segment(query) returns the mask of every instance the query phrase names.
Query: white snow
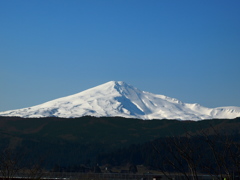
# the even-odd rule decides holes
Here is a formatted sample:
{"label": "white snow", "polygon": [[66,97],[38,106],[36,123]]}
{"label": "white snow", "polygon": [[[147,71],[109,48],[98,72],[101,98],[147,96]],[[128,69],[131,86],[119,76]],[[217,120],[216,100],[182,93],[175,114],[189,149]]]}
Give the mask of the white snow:
{"label": "white snow", "polygon": [[217,118],[231,118],[240,117],[240,107],[226,107],[210,108],[204,107],[198,104],[192,104],[184,103],[176,99],[162,95],[158,95],[143,91],[136,88],[121,81],[111,81],[106,83],[73,95],[72,95],[54,100],[32,107],[2,112],[0,112],[0,116],[38,117],[47,117],[52,116],[69,118],[85,116],[87,115],[99,117],[104,116],[118,116],[130,118],[149,119],[167,119],[190,120],[199,120]]}

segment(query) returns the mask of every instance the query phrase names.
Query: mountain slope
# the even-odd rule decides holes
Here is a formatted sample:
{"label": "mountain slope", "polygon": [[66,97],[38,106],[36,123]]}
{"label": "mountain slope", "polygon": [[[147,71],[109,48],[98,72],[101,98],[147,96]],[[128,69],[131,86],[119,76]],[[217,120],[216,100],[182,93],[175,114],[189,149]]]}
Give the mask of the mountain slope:
{"label": "mountain slope", "polygon": [[136,88],[121,81],[111,81],[106,83],[73,95],[54,100],[32,107],[9,111],[1,112],[0,116],[38,117],[47,117],[52,116],[69,118],[78,117],[89,115],[98,117],[103,116],[118,116],[130,118],[151,119],[168,119],[191,120],[196,120],[218,118],[234,118],[240,116],[240,107],[207,108],[196,104],[190,104],[184,103],[176,99],[162,95],[158,95],[143,91],[141,91]]}

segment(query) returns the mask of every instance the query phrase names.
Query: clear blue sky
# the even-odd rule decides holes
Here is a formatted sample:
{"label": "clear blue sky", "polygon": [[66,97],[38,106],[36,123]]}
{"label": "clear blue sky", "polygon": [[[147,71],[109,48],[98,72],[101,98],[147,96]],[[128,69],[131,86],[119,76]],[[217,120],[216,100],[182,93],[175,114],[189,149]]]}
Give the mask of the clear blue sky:
{"label": "clear blue sky", "polygon": [[143,0],[84,0],[0,0],[0,111],[10,110],[32,106],[51,100],[76,93],[112,80],[121,80],[142,90],[173,97],[188,103],[198,103],[206,107],[233,106],[240,106],[240,0],[234,0]]}

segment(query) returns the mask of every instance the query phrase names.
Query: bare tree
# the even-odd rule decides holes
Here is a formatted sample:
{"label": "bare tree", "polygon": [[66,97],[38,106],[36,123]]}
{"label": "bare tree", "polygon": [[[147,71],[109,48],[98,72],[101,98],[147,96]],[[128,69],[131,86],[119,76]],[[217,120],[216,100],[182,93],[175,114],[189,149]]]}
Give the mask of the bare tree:
{"label": "bare tree", "polygon": [[37,159],[32,159],[28,160],[29,162],[26,161],[27,153],[23,151],[19,150],[5,149],[0,154],[0,175],[5,179],[10,179],[18,177],[21,177],[25,179],[34,179],[38,180],[42,178],[45,173],[46,173],[43,168],[44,159],[43,158]]}
{"label": "bare tree", "polygon": [[168,152],[163,156],[157,145],[153,145],[156,151],[162,158],[162,165],[160,169],[164,175],[170,179],[171,177],[171,173],[168,169],[172,169],[174,173],[177,173],[189,180],[198,180],[202,174],[208,175],[216,179],[221,179],[225,178],[229,179],[233,179],[235,174],[240,178],[240,144],[234,140],[233,136],[227,135],[229,134],[220,133],[212,127],[214,133],[210,135],[206,132],[203,131],[198,133],[198,135],[193,135],[187,132],[184,136],[178,137],[174,136],[167,138],[165,142],[160,145]]}
{"label": "bare tree", "polygon": [[32,160],[32,162],[28,164],[27,168],[26,166],[23,172],[24,173],[26,178],[28,179],[35,180],[39,180],[43,178],[47,173],[44,169],[43,166],[44,160],[45,159],[41,158],[38,160]]}
{"label": "bare tree", "polygon": [[239,142],[235,141],[233,136],[229,135],[230,134],[222,133],[222,134],[215,130],[215,128],[211,127],[214,133],[214,136],[209,136],[206,132],[202,131],[201,134],[204,136],[206,144],[207,144],[211,151],[211,153],[214,159],[215,167],[215,168],[211,167],[209,162],[204,164],[206,165],[202,167],[209,173],[213,173],[219,175],[215,178],[223,179],[225,177],[228,179],[233,179],[235,174],[236,175],[240,176],[240,146]]}
{"label": "bare tree", "polygon": [[[198,169],[201,156],[197,153],[200,149],[201,148],[197,146],[193,146],[193,143],[190,134],[186,134],[186,136],[184,137],[178,137],[174,136],[172,137],[166,138],[166,143],[165,141],[162,145],[168,153],[168,155],[163,157],[162,158],[163,162],[162,160],[163,165],[160,169],[164,175],[171,179],[171,173],[167,172],[167,168],[163,168],[166,166],[168,167],[170,166],[173,170],[174,172],[179,174],[183,176],[187,179],[197,180],[199,179],[198,174]],[[154,146],[155,150],[160,154],[158,150],[154,144]]]}
{"label": "bare tree", "polygon": [[9,149],[7,149],[0,153],[0,169],[2,177],[6,179],[10,179],[14,177],[19,172],[20,168],[20,163],[22,156],[19,155],[15,153],[13,153],[13,151]]}

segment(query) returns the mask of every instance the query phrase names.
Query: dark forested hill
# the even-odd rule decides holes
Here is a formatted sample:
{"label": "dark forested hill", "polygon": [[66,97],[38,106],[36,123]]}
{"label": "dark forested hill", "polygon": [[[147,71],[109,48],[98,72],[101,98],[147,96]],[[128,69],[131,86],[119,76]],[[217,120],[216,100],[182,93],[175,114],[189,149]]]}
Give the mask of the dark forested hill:
{"label": "dark forested hill", "polygon": [[194,135],[203,130],[209,134],[214,133],[212,129],[229,134],[239,134],[240,126],[240,118],[232,119],[217,119],[200,121],[196,122],[192,121],[162,120],[148,120],[130,119],[118,117],[99,117],[85,117],[68,119],[51,117],[47,118],[29,118],[7,117],[0,117],[0,149],[9,148],[16,150],[21,150],[29,153],[29,158],[43,156],[47,157],[49,166],[55,164],[79,164],[91,161],[93,162],[99,154],[108,153],[120,148],[126,148],[133,144],[142,144],[160,138],[171,136],[181,136],[188,132]]}

